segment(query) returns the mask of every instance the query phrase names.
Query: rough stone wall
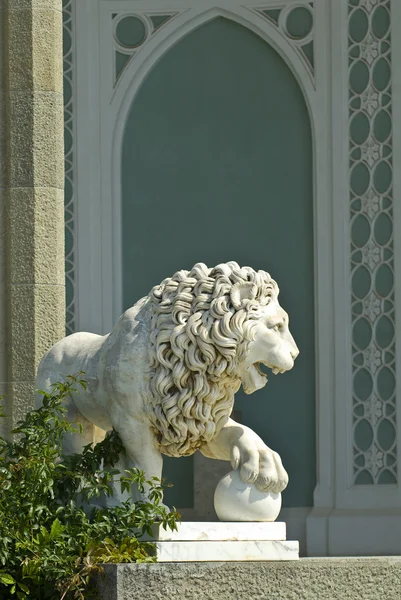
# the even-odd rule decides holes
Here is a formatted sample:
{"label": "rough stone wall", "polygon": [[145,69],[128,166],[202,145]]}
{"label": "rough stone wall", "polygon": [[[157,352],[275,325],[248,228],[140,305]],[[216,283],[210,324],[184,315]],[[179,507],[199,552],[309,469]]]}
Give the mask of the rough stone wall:
{"label": "rough stone wall", "polygon": [[[2,0],[0,2],[0,397],[6,393],[7,372],[6,351],[6,289],[5,266],[5,217],[4,213],[5,201],[6,175],[5,130],[5,98],[4,63],[4,48],[5,44],[1,42],[4,38],[4,6]],[[5,435],[6,422],[0,418],[0,435]]]}
{"label": "rough stone wall", "polygon": [[106,579],[99,579],[98,587],[102,600],[179,600],[183,599],[210,600],[394,600],[401,599],[401,558],[360,559],[356,558],[332,559],[302,559],[294,562],[248,563],[199,563],[106,565]]}
{"label": "rough stone wall", "polygon": [[32,407],[37,364],[46,350],[64,334],[65,322],[64,253],[64,204],[63,199],[64,177],[63,117],[62,0],[0,0],[0,12],[2,16],[2,51],[3,55],[1,135],[3,152],[0,209],[0,235],[3,246],[0,255],[0,391],[7,394],[6,409],[12,425]]}

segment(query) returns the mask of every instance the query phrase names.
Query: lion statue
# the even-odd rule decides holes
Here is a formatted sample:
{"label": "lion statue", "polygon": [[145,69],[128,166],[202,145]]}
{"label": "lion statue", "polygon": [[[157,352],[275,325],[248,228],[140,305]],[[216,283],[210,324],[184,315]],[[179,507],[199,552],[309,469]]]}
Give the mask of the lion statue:
{"label": "lion statue", "polygon": [[261,438],[249,428],[230,419],[235,394],[242,384],[245,393],[250,394],[266,385],[267,378],[259,366],[264,364],[276,374],[291,370],[299,351],[289,329],[288,316],[278,302],[279,287],[267,272],[239,266],[236,262],[227,262],[210,269],[203,263],[196,264],[191,271],[181,270],[165,280],[121,316],[110,334],[103,336],[90,333],[75,333],[56,343],[41,360],[38,370],[37,388],[50,391],[52,384],[71,374],[83,371],[88,388],[71,396],[68,407],[68,418],[82,422],[82,434],[70,436],[65,443],[65,452],[80,452],[85,445],[94,441],[92,424],[96,426],[96,442],[113,427],[119,434],[126,451],[123,468],[141,468],[149,478],[162,476],[162,454],[175,457],[190,455],[198,450],[207,457],[231,461],[233,469],[239,469],[241,480],[255,484],[261,491],[281,492],[287,485],[289,479],[278,454],[265,445]]}

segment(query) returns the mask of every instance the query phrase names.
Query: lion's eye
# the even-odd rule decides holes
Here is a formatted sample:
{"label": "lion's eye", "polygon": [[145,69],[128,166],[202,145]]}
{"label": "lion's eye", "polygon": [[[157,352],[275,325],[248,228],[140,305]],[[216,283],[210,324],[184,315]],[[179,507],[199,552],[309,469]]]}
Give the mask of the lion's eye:
{"label": "lion's eye", "polygon": [[280,324],[276,324],[273,328],[272,327],[273,331],[277,332],[281,332],[283,328],[283,324],[282,323],[278,323]]}

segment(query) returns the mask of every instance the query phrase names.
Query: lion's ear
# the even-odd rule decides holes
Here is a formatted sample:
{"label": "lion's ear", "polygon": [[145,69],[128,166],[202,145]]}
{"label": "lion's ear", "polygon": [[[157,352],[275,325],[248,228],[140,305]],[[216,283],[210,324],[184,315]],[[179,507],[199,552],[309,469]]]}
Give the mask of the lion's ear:
{"label": "lion's ear", "polygon": [[233,305],[236,310],[238,310],[243,307],[244,301],[249,300],[255,300],[257,293],[257,287],[254,283],[248,282],[241,282],[234,285],[231,290],[231,300]]}

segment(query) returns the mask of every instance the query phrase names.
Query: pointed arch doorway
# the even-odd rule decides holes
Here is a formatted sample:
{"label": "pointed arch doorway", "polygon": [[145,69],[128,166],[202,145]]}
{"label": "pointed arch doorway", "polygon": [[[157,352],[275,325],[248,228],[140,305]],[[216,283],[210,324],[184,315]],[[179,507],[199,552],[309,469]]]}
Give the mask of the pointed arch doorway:
{"label": "pointed arch doorway", "polygon": [[[292,331],[301,350],[295,369],[281,378],[271,378],[266,388],[250,397],[238,394],[236,408],[243,423],[253,428],[266,442],[280,453],[290,474],[290,485],[284,496],[284,507],[312,507],[312,495],[315,484],[315,405],[313,239],[313,181],[311,124],[303,94],[293,74],[278,53],[257,35],[234,21],[219,16],[194,30],[164,54],[146,76],[132,101],[125,124],[121,158],[122,294],[124,309],[130,306],[166,276],[201,261],[211,265],[230,260],[268,270],[278,282],[281,290],[280,301],[290,314]],[[168,500],[181,508],[194,506],[193,459],[166,460],[166,477],[175,485]],[[211,463],[210,480],[214,483]]]}

